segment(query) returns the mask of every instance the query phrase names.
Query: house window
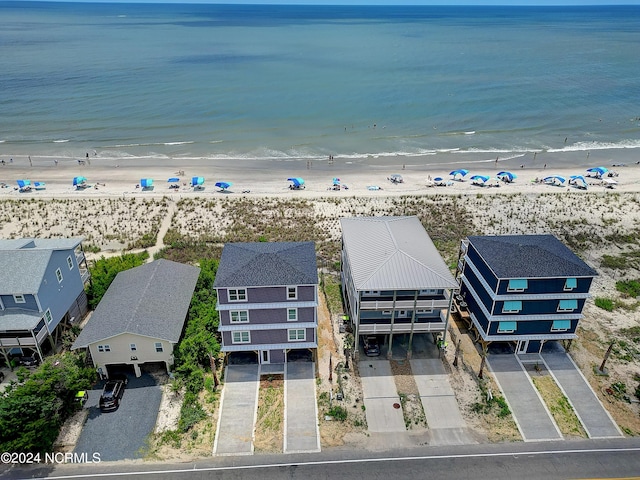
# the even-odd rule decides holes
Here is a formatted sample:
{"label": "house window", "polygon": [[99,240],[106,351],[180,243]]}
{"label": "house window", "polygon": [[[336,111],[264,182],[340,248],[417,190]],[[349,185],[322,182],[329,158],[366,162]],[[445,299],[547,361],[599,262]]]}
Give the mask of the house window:
{"label": "house window", "polygon": [[133,351],[137,351],[137,347],[135,343],[131,343],[130,346],[130,350]]}
{"label": "house window", "polygon": [[570,299],[568,300],[560,300],[559,302],[557,311],[560,312],[568,312],[576,310],[578,308],[577,299]]}
{"label": "house window", "polygon": [[522,310],[522,301],[505,301],[503,305],[502,312],[502,313],[519,312]]}
{"label": "house window", "polygon": [[236,344],[243,343],[250,343],[250,332],[248,331],[236,331],[232,332],[232,343]]}
{"label": "house window", "polygon": [[162,353],[163,351],[163,344],[160,342],[155,342],[155,351],[158,353]]}
{"label": "house window", "polygon": [[50,324],[52,321],[53,320],[52,315],[49,309],[45,312],[45,314],[44,316],[47,323],[48,324]]}
{"label": "house window", "polygon": [[295,308],[290,308],[288,309],[287,310],[287,320],[290,321],[296,321],[298,320],[298,316],[297,309]]}
{"label": "house window", "polygon": [[111,352],[110,345],[106,344],[104,345],[98,345],[98,352],[104,353],[106,352]]}
{"label": "house window", "polygon": [[14,301],[14,302],[18,304],[22,304],[26,303],[26,301],[24,295],[20,294],[16,295],[13,295]]}
{"label": "house window", "polygon": [[288,332],[288,340],[291,341],[305,341],[306,339],[306,330],[304,329],[289,329]]}
{"label": "house window", "polygon": [[552,332],[565,331],[569,330],[571,327],[571,321],[569,320],[554,320],[551,329]]}
{"label": "house window", "polygon": [[297,298],[297,287],[295,286],[291,286],[287,287],[287,299],[292,300],[298,299]]}
{"label": "house window", "polygon": [[380,295],[380,291],[376,290],[366,290],[368,291],[364,291],[361,293],[365,296],[378,296]]}
{"label": "house window", "polygon": [[60,284],[63,280],[63,276],[60,268],[58,268],[55,273],[58,281]]}
{"label": "house window", "polygon": [[248,312],[247,310],[243,310],[241,311],[230,311],[230,322],[233,323],[249,323]]}
{"label": "house window", "polygon": [[70,271],[71,270],[73,269],[73,261],[71,257],[72,256],[68,256],[67,259],[67,263]]}
{"label": "house window", "polygon": [[577,286],[577,279],[575,278],[567,278],[565,281],[564,290],[566,291],[570,291],[576,288]]}
{"label": "house window", "polygon": [[246,289],[229,289],[228,292],[228,298],[230,302],[244,301],[248,300],[247,299]]}
{"label": "house window", "polygon": [[528,283],[527,279],[511,279],[508,284],[507,291],[512,292],[522,292],[528,288]]}
{"label": "house window", "polygon": [[515,332],[516,328],[516,322],[499,322],[498,324],[498,328],[497,332],[500,333],[511,333]]}
{"label": "house window", "polygon": [[434,311],[431,309],[417,309],[416,313],[419,314],[424,314],[431,313]]}
{"label": "house window", "polygon": [[392,311],[390,310],[383,310],[382,313],[384,315],[391,315]]}
{"label": "house window", "polygon": [[419,295],[436,295],[438,294],[438,290],[436,289],[423,289],[419,291]]}

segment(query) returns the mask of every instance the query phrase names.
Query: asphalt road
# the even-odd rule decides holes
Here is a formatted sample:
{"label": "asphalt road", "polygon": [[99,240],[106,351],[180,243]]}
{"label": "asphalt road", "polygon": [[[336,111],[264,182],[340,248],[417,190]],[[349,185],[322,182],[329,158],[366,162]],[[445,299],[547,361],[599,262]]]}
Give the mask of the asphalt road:
{"label": "asphalt road", "polygon": [[295,455],[263,455],[209,458],[197,463],[170,464],[136,463],[104,463],[89,465],[36,466],[4,472],[3,478],[42,478],[69,479],[90,478],[95,475],[106,478],[183,479],[246,479],[266,480],[287,478],[311,480],[322,479],[363,479],[370,480],[385,479],[488,479],[502,480],[523,479],[627,478],[640,476],[640,438],[625,439],[504,444],[500,445],[471,445],[450,447],[423,447],[394,452],[360,452],[334,449],[315,454]]}
{"label": "asphalt road", "polygon": [[145,374],[138,378],[128,374],[129,381],[117,410],[110,412],[101,412],[98,405],[104,381],[97,388],[89,392],[89,399],[85,407],[89,409],[89,415],[76,445],[75,452],[80,453],[86,452],[91,458],[94,453],[99,453],[102,461],[113,461],[144,457],[143,449],[148,435],[152,432],[156,422],[161,399],[161,389],[149,374]]}

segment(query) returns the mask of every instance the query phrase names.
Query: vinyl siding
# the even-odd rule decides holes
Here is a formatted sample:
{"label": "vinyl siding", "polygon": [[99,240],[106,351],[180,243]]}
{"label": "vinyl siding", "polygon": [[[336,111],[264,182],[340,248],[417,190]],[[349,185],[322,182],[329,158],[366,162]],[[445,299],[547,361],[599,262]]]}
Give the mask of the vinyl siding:
{"label": "vinyl siding", "polygon": [[[283,343],[290,344],[294,348],[296,342],[290,342],[288,338],[288,328],[282,328],[284,329],[270,330],[251,330],[250,335],[251,343],[243,345],[255,345],[258,350],[260,345],[277,344]],[[303,342],[316,342],[315,333],[315,328],[306,328],[306,338]],[[223,345],[237,345],[232,342],[232,332],[222,332]],[[295,324],[293,324],[290,328],[295,328]]]}
{"label": "vinyl siding", "polygon": [[[518,292],[516,293],[529,294],[540,294],[561,293],[565,294],[570,293],[588,293],[593,278],[578,278],[576,288],[565,291],[564,289],[566,278],[554,278],[552,279],[546,278],[544,279],[528,279],[528,284],[524,292]],[[509,295],[516,292],[508,292],[508,280],[500,280],[499,284],[498,293],[500,295]]]}
{"label": "vinyl siding", "polygon": [[229,302],[227,292],[229,288],[218,288],[218,300],[220,304],[236,304],[240,305],[244,303],[266,303],[285,302],[290,301],[294,302],[307,301],[316,301],[316,292],[317,286],[313,285],[311,286],[298,286],[297,299],[287,300],[287,287],[262,287],[246,288],[247,292],[247,300],[238,302]]}
{"label": "vinyl siding", "polygon": [[[249,310],[249,324],[267,324],[282,323],[284,328],[287,324],[295,324],[296,322],[287,320],[287,308],[279,308],[267,309]],[[317,322],[315,308],[311,307],[305,307],[303,308],[298,308],[298,318],[297,322]],[[230,311],[219,311],[221,325],[230,325]],[[247,310],[238,302],[238,308],[233,310]],[[241,325],[241,323],[233,323],[233,325]]]}

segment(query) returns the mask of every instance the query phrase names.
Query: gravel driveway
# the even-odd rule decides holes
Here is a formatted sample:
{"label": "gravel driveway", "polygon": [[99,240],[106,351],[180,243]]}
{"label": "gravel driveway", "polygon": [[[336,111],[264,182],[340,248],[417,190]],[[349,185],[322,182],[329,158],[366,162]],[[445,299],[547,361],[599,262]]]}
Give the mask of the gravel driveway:
{"label": "gravel driveway", "polygon": [[87,453],[90,459],[94,453],[99,453],[102,461],[113,461],[125,459],[140,458],[145,455],[141,450],[145,445],[147,436],[153,431],[157,417],[161,399],[161,388],[151,376],[145,374],[138,378],[128,374],[129,381],[124,393],[118,410],[111,412],[101,412],[98,405],[104,382],[99,382],[95,388],[89,392],[89,399],[85,406],[89,411],[89,415],[80,435],[74,451],[78,453]]}

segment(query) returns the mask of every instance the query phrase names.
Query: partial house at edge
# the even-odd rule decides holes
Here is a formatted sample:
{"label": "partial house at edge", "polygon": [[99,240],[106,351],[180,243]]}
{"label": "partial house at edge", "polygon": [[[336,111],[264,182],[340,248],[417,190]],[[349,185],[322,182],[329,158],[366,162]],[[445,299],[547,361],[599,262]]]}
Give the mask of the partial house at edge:
{"label": "partial house at edge", "polygon": [[63,330],[80,321],[87,311],[87,300],[84,288],[90,277],[81,243],[83,238],[46,239],[31,238],[27,239],[0,240],[0,352],[8,365],[11,355],[34,355],[42,361],[44,352],[50,349],[55,351],[57,343]]}
{"label": "partial house at edge", "polygon": [[462,241],[458,269],[461,288],[460,294],[467,306],[472,324],[483,342],[511,342],[515,344],[517,353],[539,353],[545,342],[553,340],[571,340],[576,337],[576,332],[593,278],[597,276],[597,272],[583,261],[553,235],[506,235],[502,236],[471,236]]}
{"label": "partial house at edge", "polygon": [[167,260],[161,259],[119,273],[114,280],[73,345],[72,349],[86,348],[98,372],[107,376],[116,369],[133,369],[136,376],[140,376],[145,366],[160,366],[168,371],[174,362],[173,351],[181,337],[189,308],[200,272],[200,268]]}
{"label": "partial house at edge", "polygon": [[214,284],[217,293],[219,317],[219,331],[222,337],[222,350],[227,361],[233,362],[234,356],[248,358],[262,366],[272,364],[282,366],[289,361],[296,359],[316,360],[317,336],[318,276],[314,242],[260,242],[256,243],[226,243],[223,249]]}
{"label": "partial house at edge", "polygon": [[384,336],[385,342],[389,345],[388,356],[392,353],[394,335],[409,334],[409,353],[410,355],[412,334],[439,333],[445,336],[450,314],[453,291],[459,287],[457,283],[418,218],[414,216],[398,217],[357,217],[341,219],[342,232],[341,277],[344,300],[354,329],[356,340],[368,335]]}

